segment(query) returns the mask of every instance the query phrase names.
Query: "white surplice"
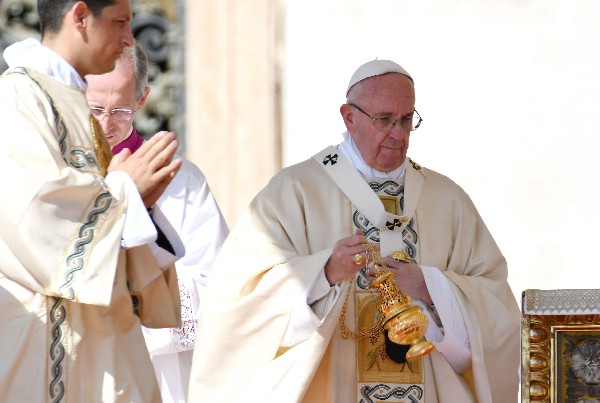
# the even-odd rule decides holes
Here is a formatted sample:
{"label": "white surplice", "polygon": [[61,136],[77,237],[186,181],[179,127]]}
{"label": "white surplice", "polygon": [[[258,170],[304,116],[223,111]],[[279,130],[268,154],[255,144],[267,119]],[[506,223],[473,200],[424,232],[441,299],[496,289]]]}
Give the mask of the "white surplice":
{"label": "white surplice", "polygon": [[186,402],[196,333],[198,311],[201,304],[201,295],[208,279],[218,252],[228,233],[228,228],[208,185],[205,177],[198,167],[184,159],[180,170],[157,203],[173,231],[180,237],[185,247],[185,255],[176,262],[176,266],[181,302],[182,326],[178,328],[160,329],[142,328],[159,383],[164,403],[176,402],[181,403]]}

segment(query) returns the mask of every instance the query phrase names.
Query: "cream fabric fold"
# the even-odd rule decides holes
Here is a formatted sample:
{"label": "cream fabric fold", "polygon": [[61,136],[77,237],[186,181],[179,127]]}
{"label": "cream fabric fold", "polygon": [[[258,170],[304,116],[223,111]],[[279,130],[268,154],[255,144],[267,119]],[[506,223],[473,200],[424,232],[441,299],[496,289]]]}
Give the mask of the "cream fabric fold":
{"label": "cream fabric fold", "polygon": [[[322,162],[312,158],[304,162],[282,169],[256,197],[233,229],[217,260],[201,311],[189,393],[189,402],[315,402],[347,403],[356,399],[356,379],[353,342],[341,339],[337,326],[344,298],[339,298],[319,328],[306,340],[288,348],[280,348],[295,303],[327,260],[336,241],[352,234],[352,203],[321,167]],[[518,391],[519,341],[520,316],[518,306],[507,282],[506,262],[468,196],[451,180],[432,171],[411,165],[407,166],[406,193],[410,194],[415,186],[421,186],[420,196],[406,202],[414,204],[420,239],[420,264],[439,268],[458,290],[456,294],[471,342],[472,353],[470,369],[463,375],[456,372],[438,351],[423,359],[426,373],[426,402],[451,403],[476,400],[481,403],[516,400]],[[349,283],[343,282],[340,292],[344,296]],[[413,180],[407,176],[427,178]]]}
{"label": "cream fabric fold", "polygon": [[[0,170],[5,188],[20,190],[4,192],[0,198],[0,304],[0,337],[3,341],[0,350],[0,388],[5,402],[41,402],[57,400],[80,402],[159,402],[160,396],[141,330],[140,318],[135,315],[129,285],[133,283],[142,300],[138,310],[146,323],[168,325],[177,324],[179,300],[172,270],[161,271],[145,244],[126,251],[120,245],[125,219],[125,198],[114,198],[99,171],[90,130],[90,114],[83,92],[35,71],[10,70],[0,78],[0,119],[7,134],[0,149]],[[143,254],[145,260],[134,266],[126,264],[129,253]],[[158,308],[154,297],[170,298]]]}

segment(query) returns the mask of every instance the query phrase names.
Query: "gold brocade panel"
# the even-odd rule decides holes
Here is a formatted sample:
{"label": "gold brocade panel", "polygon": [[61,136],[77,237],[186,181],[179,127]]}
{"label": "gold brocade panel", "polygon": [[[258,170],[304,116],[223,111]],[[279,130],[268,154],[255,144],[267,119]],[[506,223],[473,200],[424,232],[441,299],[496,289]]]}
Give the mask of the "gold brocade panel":
{"label": "gold brocade panel", "polygon": [[[356,342],[357,388],[357,402],[381,403],[394,402],[425,402],[423,359],[399,363],[391,359],[386,352],[384,332],[380,332],[377,336],[359,338]],[[348,312],[354,323],[349,323],[355,332],[366,333],[377,324],[380,319],[380,313],[378,309],[380,297],[377,292],[369,287],[369,281],[364,269],[357,273],[353,286],[352,295],[348,304]],[[370,179],[370,186],[378,195],[383,204],[386,211],[396,215],[401,215],[402,211],[404,186],[389,180],[376,180]],[[379,235],[377,230],[358,210],[353,211],[353,222],[354,230],[361,229],[370,242],[379,242]],[[408,248],[412,256],[416,256],[416,246],[406,240],[410,244]],[[416,225],[414,221],[410,232],[416,233]],[[398,249],[406,249],[406,245],[400,245]]]}
{"label": "gold brocade panel", "polygon": [[[398,363],[387,357],[385,350],[385,339],[382,332],[376,342],[372,344],[370,339],[366,338],[357,341],[357,362],[359,382],[380,382],[406,384],[419,384],[423,383],[422,368],[422,359],[411,362]],[[379,313],[377,309],[378,304],[370,292],[360,292],[355,292],[355,304],[357,311],[356,317],[360,327],[358,330],[366,330],[376,324]]]}

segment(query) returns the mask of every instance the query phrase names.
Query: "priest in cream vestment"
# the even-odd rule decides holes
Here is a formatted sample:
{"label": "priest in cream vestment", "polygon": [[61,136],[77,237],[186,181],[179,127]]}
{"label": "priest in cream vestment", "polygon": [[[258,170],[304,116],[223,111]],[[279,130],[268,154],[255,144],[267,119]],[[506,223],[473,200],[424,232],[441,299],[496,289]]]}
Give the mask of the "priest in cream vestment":
{"label": "priest in cream vestment", "polygon": [[[83,75],[51,48],[31,39],[10,46],[4,54],[10,69],[0,77],[0,120],[2,124],[2,145],[0,149],[0,169],[4,191],[0,197],[0,357],[0,399],[4,402],[160,402],[160,395],[140,325],[151,327],[179,326],[180,311],[177,281],[172,262],[183,253],[180,241],[168,227],[163,232],[171,244],[171,252],[154,243],[157,233],[129,171],[119,169],[105,174],[117,165],[109,164],[111,154],[99,126],[91,114],[85,98]],[[124,18],[131,15],[129,2],[118,1],[93,17],[82,1],[73,7],[85,23],[84,31],[108,13]],[[166,171],[176,173],[173,163],[161,161]],[[167,135],[147,148],[173,141]],[[105,24],[111,30],[117,25]]]}
{"label": "priest in cream vestment", "polygon": [[[414,107],[414,84],[407,72],[394,62],[376,59],[360,67],[351,79],[346,102],[340,109],[348,130],[338,147],[329,147],[304,162],[284,169],[258,194],[234,228],[221,251],[201,309],[189,397],[189,402],[298,402],[322,403],[440,402],[516,402],[518,391],[519,346],[519,309],[507,281],[507,263],[467,194],[449,178],[423,167],[406,157],[410,133],[422,122]],[[420,358],[406,361],[378,328],[378,296],[371,286],[373,267],[365,264],[365,242],[376,245],[400,287],[430,320],[424,336],[435,348]],[[406,262],[385,257],[399,251],[411,258]]]}

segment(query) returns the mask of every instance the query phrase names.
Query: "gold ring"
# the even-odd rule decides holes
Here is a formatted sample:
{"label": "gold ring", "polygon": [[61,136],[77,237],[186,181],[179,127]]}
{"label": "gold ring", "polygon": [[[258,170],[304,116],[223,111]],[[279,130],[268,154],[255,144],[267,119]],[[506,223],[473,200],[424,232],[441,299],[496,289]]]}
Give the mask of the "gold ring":
{"label": "gold ring", "polygon": [[365,261],[366,263],[366,259],[364,256],[360,254],[356,254],[353,259],[353,262],[357,265],[364,265]]}
{"label": "gold ring", "polygon": [[410,263],[414,261],[411,258],[407,253],[402,250],[397,250],[388,255],[390,257],[394,260],[398,262],[401,262]]}

